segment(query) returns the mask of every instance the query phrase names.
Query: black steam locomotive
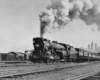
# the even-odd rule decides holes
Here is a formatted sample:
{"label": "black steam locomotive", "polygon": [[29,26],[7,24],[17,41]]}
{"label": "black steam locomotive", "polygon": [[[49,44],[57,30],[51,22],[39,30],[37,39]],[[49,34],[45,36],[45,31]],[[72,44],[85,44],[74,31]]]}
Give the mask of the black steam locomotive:
{"label": "black steam locomotive", "polygon": [[32,55],[32,59],[30,59],[34,62],[47,62],[45,63],[54,62],[58,62],[56,63],[61,62],[69,62],[73,61],[74,62],[89,61],[100,60],[100,55],[94,52],[87,51],[83,49],[78,48],[74,48],[74,47],[67,44],[61,43],[56,42],[58,41],[52,41],[39,37],[35,37],[37,38],[33,38],[34,51],[33,51]]}

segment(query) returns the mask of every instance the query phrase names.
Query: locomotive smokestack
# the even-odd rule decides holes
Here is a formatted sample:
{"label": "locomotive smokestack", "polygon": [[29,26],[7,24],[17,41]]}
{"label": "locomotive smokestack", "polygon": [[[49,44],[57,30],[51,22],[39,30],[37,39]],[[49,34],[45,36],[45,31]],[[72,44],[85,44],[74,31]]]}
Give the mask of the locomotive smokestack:
{"label": "locomotive smokestack", "polygon": [[44,27],[45,29],[46,24],[45,26],[46,23],[42,21],[40,21],[40,37],[42,37],[42,39],[45,32]]}
{"label": "locomotive smokestack", "polygon": [[40,37],[43,38],[43,35],[40,30]]}
{"label": "locomotive smokestack", "polygon": [[43,38],[43,34],[40,33],[40,37]]}
{"label": "locomotive smokestack", "polygon": [[42,25],[40,25],[40,37],[43,37]]}

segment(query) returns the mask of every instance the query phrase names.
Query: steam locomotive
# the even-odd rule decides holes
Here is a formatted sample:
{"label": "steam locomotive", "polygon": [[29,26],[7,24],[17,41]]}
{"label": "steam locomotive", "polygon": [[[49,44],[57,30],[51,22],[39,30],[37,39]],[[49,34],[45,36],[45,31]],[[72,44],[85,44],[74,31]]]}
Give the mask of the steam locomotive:
{"label": "steam locomotive", "polygon": [[37,62],[44,62],[48,63],[53,62],[58,62],[56,63],[61,62],[72,62],[70,61],[75,62],[90,61],[100,60],[100,54],[98,54],[94,52],[88,51],[80,48],[76,48],[68,44],[60,43],[56,41],[51,41],[47,39],[39,37],[35,37],[37,38],[33,38],[33,42],[34,50],[32,54],[32,59],[31,59],[34,63]]}
{"label": "steam locomotive", "polygon": [[22,61],[26,60],[26,54],[18,52],[10,52],[8,53],[0,53],[0,61]]}

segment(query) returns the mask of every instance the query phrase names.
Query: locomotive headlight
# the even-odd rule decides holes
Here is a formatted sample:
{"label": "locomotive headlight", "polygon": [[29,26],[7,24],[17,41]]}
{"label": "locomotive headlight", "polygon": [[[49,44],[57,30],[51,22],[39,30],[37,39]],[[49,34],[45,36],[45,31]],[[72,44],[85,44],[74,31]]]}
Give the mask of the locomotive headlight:
{"label": "locomotive headlight", "polygon": [[39,47],[39,45],[37,44],[34,46]]}

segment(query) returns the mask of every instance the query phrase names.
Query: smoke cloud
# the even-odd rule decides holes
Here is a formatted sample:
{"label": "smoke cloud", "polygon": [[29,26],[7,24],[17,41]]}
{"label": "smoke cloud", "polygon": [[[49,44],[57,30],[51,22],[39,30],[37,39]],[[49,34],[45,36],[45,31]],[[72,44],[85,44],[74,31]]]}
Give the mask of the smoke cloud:
{"label": "smoke cloud", "polygon": [[87,25],[94,24],[94,22],[97,26],[98,24],[98,30],[99,28],[100,22],[99,18],[100,20],[100,0],[52,0],[51,3],[51,5],[47,6],[46,10],[43,11],[40,15],[40,21],[41,25],[40,30],[41,37],[47,30],[47,32],[53,29],[58,29],[64,27],[66,25],[71,21],[77,18],[78,18],[84,21],[84,23],[85,21]]}

